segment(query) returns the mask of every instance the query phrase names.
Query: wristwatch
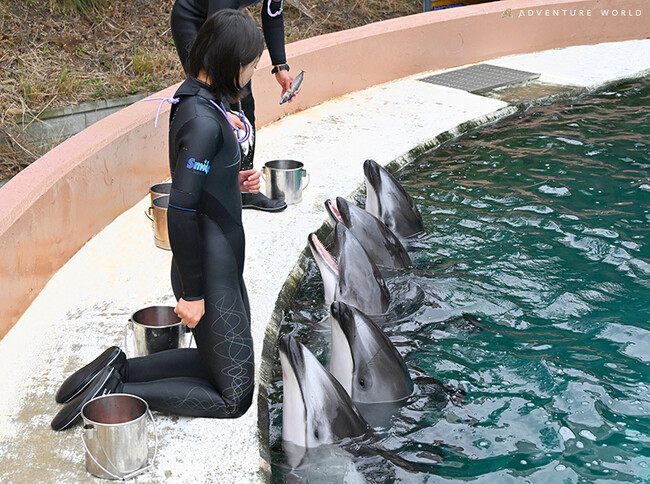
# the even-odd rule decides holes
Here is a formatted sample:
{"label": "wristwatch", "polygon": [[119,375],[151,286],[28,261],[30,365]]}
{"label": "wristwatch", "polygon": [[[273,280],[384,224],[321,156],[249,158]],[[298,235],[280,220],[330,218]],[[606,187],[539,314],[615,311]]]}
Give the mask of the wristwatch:
{"label": "wristwatch", "polygon": [[289,71],[290,69],[289,65],[287,64],[281,64],[283,65],[274,66],[271,71],[272,74],[275,74],[279,72],[284,70]]}

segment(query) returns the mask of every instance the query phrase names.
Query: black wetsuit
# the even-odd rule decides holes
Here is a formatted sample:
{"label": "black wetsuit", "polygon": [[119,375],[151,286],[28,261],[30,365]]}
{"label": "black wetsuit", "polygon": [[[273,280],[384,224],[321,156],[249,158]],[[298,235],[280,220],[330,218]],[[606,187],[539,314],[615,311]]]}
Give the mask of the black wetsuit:
{"label": "black wetsuit", "polygon": [[172,107],[170,115],[169,154],[172,183],[168,213],[168,230],[173,253],[172,270],[172,284],[175,296],[189,301],[204,299],[206,312],[193,331],[197,348],[170,350],[127,361],[123,391],[143,397],[152,409],[181,415],[224,418],[238,417],[248,409],[252,401],[254,382],[253,344],[250,329],[250,310],[243,275],[245,241],[241,218],[242,209],[239,183],[240,151],[236,138],[226,118],[209,100],[219,103],[206,88],[206,84],[190,77],[180,87],[174,96],[181,100]]}
{"label": "black wetsuit", "polygon": [[[186,68],[190,50],[200,28],[209,16],[222,9],[242,9],[258,2],[261,0],[176,0],[171,13],[171,29],[176,49],[184,69]],[[273,64],[277,65],[286,63],[284,43],[284,24],[282,12],[282,2],[275,0],[262,0],[262,28],[266,44]],[[245,87],[246,94],[241,101],[241,107],[254,129],[255,125],[255,106],[250,83]],[[242,169],[253,169],[254,143],[250,151],[242,162]],[[237,106],[232,106],[232,109],[237,110]]]}

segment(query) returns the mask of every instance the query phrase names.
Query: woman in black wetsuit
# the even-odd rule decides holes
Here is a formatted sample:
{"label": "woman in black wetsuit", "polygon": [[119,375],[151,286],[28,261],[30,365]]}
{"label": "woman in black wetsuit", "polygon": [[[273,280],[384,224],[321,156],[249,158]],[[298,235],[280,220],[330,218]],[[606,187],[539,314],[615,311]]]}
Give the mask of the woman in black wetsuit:
{"label": "woman in black wetsuit", "polygon": [[188,77],[175,94],[170,117],[169,152],[172,183],[168,214],[169,235],[173,254],[172,269],[172,286],[178,301],[176,311],[183,323],[193,330],[197,348],[175,349],[129,360],[117,346],[110,348],[92,362],[69,377],[62,385],[56,395],[57,402],[66,404],[52,421],[52,429],[63,430],[78,422],[82,405],[99,394],[123,392],[140,396],[155,410],[186,416],[224,418],[235,418],[244,414],[251,404],[254,386],[253,346],[250,329],[250,309],[243,279],[244,253],[244,234],[241,217],[241,191],[259,191],[259,174],[256,170],[240,171],[241,157],[237,138],[224,107],[241,97],[263,50],[263,37],[252,20],[238,11],[222,10],[209,19],[201,29],[188,59]]}
{"label": "woman in black wetsuit", "polygon": [[[289,73],[289,67],[286,62],[284,35],[283,4],[282,0],[176,0],[171,13],[171,30],[175,46],[184,69],[188,73],[188,57],[193,42],[199,30],[208,17],[223,9],[243,9],[257,3],[262,2],[261,19],[263,33],[273,66],[271,72],[275,77],[282,90],[281,95],[290,90],[294,78]],[[286,203],[282,201],[269,199],[261,193],[251,194],[242,194],[243,207],[272,212],[280,211],[286,208]],[[241,106],[233,105],[231,109],[242,110],[255,130],[255,105],[250,82],[246,93],[241,100]],[[255,144],[254,132],[242,159],[242,169],[252,169]],[[238,119],[234,118],[232,122],[239,127]]]}

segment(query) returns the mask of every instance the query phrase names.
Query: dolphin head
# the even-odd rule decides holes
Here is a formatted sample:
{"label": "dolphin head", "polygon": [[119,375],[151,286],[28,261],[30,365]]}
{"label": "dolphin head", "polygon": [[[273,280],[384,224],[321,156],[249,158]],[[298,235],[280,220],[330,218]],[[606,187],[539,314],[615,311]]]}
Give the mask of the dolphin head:
{"label": "dolphin head", "polygon": [[379,200],[379,195],[381,191],[382,178],[379,165],[373,160],[366,160],[363,166],[366,189],[366,204],[365,209],[370,213],[378,217],[378,219],[381,208]]}
{"label": "dolphin head", "polygon": [[399,269],[405,269],[412,266],[412,262],[406,250],[398,238],[385,224],[372,214],[341,197],[336,198],[336,212],[342,222],[353,234],[359,241],[368,254],[371,260],[378,266]]}
{"label": "dolphin head", "polygon": [[399,182],[382,167],[373,160],[365,160],[364,165],[364,172],[366,188],[366,210],[387,225],[397,236],[405,238],[421,233],[424,229],[421,215],[412,199]]}
{"label": "dolphin head", "polygon": [[304,448],[316,447],[322,444],[334,443],[348,437],[356,437],[368,432],[368,425],[355,407],[349,396],[334,377],[323,367],[309,350],[288,334],[280,338],[279,350],[283,376],[283,412],[282,435],[283,440]]}
{"label": "dolphin head", "polygon": [[332,337],[332,345],[330,367],[331,373],[343,386],[355,402],[368,403],[382,403],[399,401],[411,395],[413,391],[413,384],[406,366],[401,356],[389,339],[374,322],[359,310],[341,302],[335,302],[331,305]]}
{"label": "dolphin head", "polygon": [[368,314],[384,314],[388,308],[390,295],[384,280],[377,267],[369,258],[363,247],[350,231],[344,225],[337,223],[335,230],[339,253],[339,271],[338,286],[335,297],[336,300],[345,302],[362,310]]}
{"label": "dolphin head", "polygon": [[308,235],[308,242],[310,249],[319,269],[323,283],[324,289],[324,297],[327,304],[329,304],[334,300],[339,277],[339,267],[336,261],[327,250],[318,238],[314,232]]}

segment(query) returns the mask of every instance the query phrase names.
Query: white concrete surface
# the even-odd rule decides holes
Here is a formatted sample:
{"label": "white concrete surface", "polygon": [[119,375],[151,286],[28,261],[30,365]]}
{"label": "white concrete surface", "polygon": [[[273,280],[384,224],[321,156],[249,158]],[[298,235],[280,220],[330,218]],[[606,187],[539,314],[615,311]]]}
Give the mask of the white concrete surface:
{"label": "white concrete surface", "polygon": [[[131,313],[150,304],[175,304],[169,283],[170,253],[154,247],[151,225],[143,213],[149,205],[148,197],[114,221],[74,256],[53,278],[18,323],[0,343],[0,482],[15,483],[52,482],[62,483],[93,482],[93,478],[85,471],[80,427],[58,433],[51,430],[48,424],[59,408],[52,398],[65,376],[93,358],[107,346],[122,343],[125,324]],[[362,162],[369,157],[385,164],[468,120],[486,121],[513,112],[513,108],[500,101],[416,81],[432,73],[423,74],[347,95],[278,121],[258,132],[257,168],[269,160],[281,158],[304,161],[311,178],[301,203],[277,214],[244,211],[244,220],[247,238],[245,277],[250,297],[256,358],[259,364],[263,337],[281,287],[306,244],[307,235],[318,228],[326,218],[322,203],[326,198],[350,195],[363,181]],[[223,482],[247,483],[260,481],[256,399],[248,414],[237,420],[194,419],[155,414],[160,433],[160,447],[155,469],[137,478],[137,482]],[[646,75],[650,66],[650,39],[552,51],[493,60],[489,63],[541,73],[544,81],[594,88],[615,79]],[[308,73],[303,89],[309,89]]]}

